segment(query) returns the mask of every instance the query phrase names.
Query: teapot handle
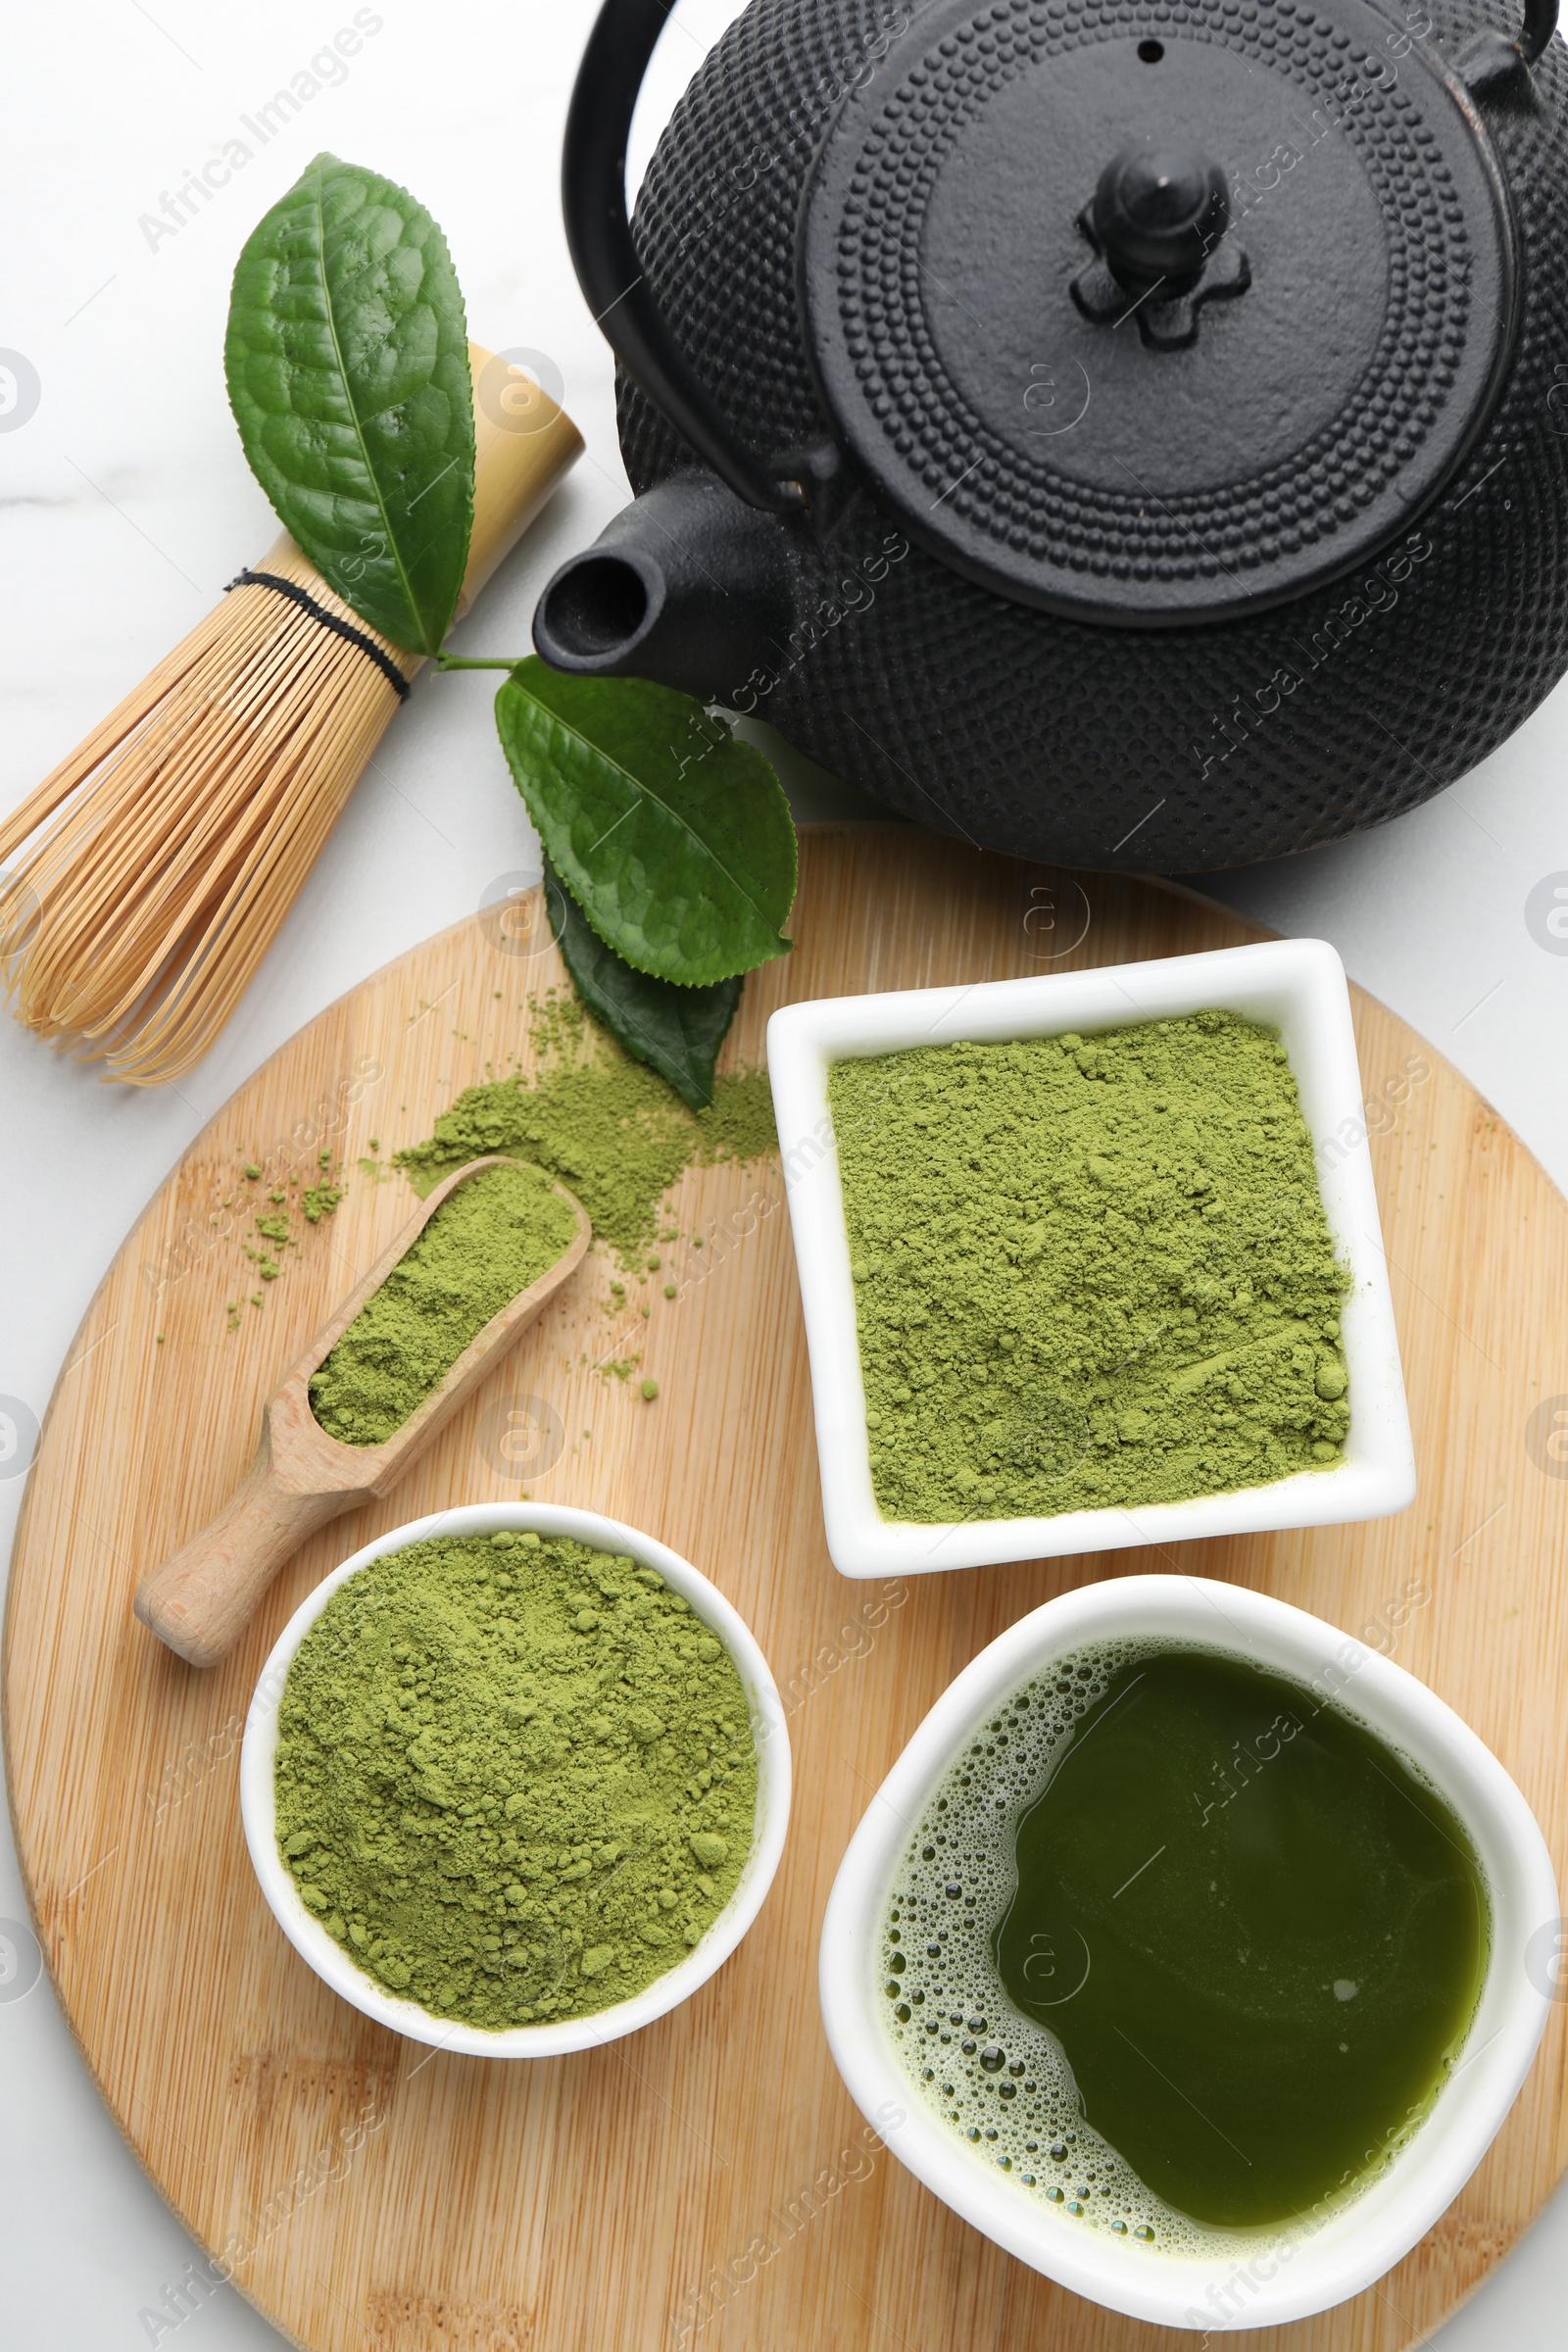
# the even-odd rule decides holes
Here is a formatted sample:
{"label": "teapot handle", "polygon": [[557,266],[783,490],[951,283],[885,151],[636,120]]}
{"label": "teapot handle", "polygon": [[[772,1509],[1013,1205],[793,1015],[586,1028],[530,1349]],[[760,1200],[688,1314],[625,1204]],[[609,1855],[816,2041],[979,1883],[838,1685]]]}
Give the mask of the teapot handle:
{"label": "teapot handle", "polygon": [[1478,99],[1502,98],[1529,77],[1529,70],[1540,60],[1557,25],[1559,0],[1523,0],[1522,20],[1517,33],[1512,38],[1494,26],[1484,27],[1473,36],[1455,60],[1455,70],[1465,85]]}
{"label": "teapot handle", "polygon": [[1515,44],[1522,60],[1528,67],[1540,58],[1556,27],[1558,17],[1558,0],[1525,0],[1522,25]]}
{"label": "teapot handle", "polygon": [[631,118],[650,57],[669,13],[665,0],[606,0],[588,39],[568,110],[563,152],[563,205],[568,247],[579,283],[599,325],[627,373],[727,486],[749,504],[777,514],[802,513],[808,504],[804,483],[760,460],[737,441],[672,337],[656,304],[632,236],[625,196],[626,148]]}

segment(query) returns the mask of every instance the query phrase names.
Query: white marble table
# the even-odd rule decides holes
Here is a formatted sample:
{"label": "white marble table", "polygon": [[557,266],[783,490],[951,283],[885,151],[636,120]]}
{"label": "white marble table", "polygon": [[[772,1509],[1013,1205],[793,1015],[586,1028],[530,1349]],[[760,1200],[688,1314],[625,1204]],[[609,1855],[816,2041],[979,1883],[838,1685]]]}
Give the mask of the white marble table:
{"label": "white marble table", "polygon": [[[561,125],[589,2],[283,0],[247,12],[200,0],[88,0],[74,9],[12,12],[0,107],[5,240],[0,341],[36,372],[36,409],[0,433],[1,806],[10,807],[187,629],[274,526],[243,464],[223,400],[220,352],[228,274],[248,228],[321,146],[411,183],[447,229],[480,341],[543,348],[558,364],[589,456],[466,632],[466,651],[524,651],[538,585],[564,554],[591,539],[626,494],[613,432],[611,363],[570,276],[555,197]],[[535,860],[532,837],[499,757],[482,678],[424,678],[380,752],[238,1016],[207,1062],[175,1090],[116,1091],[0,1022],[0,1391],[41,1411],[91,1290],[143,1202],[207,1117],[261,1059],[363,973],[475,907],[489,883]],[[1222,879],[1219,894],[1277,927],[1335,940],[1350,969],[1456,1061],[1568,1186],[1568,1097],[1561,1080],[1568,959],[1536,944],[1523,913],[1532,885],[1568,863],[1568,687],[1482,771],[1397,826],[1306,858]],[[208,2352],[248,2352],[282,2340],[229,2289],[174,2328],[152,2315],[196,2253],[118,2137],[44,1984],[6,1983],[0,1947],[0,2334],[27,2352],[115,2352],[178,2334]],[[1562,2199],[1441,2338],[1444,2352],[1568,2346],[1568,2200]],[[658,54],[634,139],[634,172],[703,50],[735,12],[732,0],[681,0]],[[243,125],[301,75],[318,85],[263,144]],[[252,150],[203,202],[178,191],[235,140]],[[10,1837],[0,1831],[0,1917],[25,1918]],[[0,1477],[0,1550],[8,1554],[21,1482]],[[339,73],[322,52],[357,24],[361,44]]]}

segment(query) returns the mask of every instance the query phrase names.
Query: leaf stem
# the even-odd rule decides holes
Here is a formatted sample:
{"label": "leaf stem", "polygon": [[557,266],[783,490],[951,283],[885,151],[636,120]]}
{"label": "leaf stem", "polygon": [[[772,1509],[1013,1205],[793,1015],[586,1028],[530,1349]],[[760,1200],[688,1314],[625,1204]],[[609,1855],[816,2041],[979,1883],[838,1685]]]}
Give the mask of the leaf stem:
{"label": "leaf stem", "polygon": [[514,669],[525,657],[504,658],[466,658],[441,653],[433,657],[434,667],[445,670]]}

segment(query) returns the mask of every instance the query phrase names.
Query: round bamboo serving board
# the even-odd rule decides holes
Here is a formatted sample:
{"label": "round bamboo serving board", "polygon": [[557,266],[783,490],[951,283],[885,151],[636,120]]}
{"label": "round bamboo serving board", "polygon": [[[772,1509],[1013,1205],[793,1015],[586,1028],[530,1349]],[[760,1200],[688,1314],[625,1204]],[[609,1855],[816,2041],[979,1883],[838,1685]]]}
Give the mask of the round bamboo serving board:
{"label": "round bamboo serving board", "polygon": [[[198,1672],[165,1650],[130,1614],[136,1579],[213,1514],[244,1475],[270,1389],[412,1210],[402,1178],[376,1183],[357,1162],[423,1135],[459,1090],[526,1054],[526,998],[563,977],[547,934],[509,937],[492,915],[458,925],[361,985],[279,1051],[211,1122],[155,1199],[105,1277],[60,1378],[32,1472],[10,1583],[4,1662],[7,1761],[18,1843],[47,1962],[79,2047],[133,2150],[189,2228],[270,2321],[311,2352],[948,2352],[960,2341],[1074,2352],[1174,2352],[1203,2339],[1137,2325],[1077,2299],[1004,2256],[935,2201],[861,2124],[831,2065],[817,2016],[814,1956],[825,1896],[856,1821],[914,1725],[959,1667],[1023,1611],[1089,1578],[1180,1568],[1276,1592],[1382,1648],[1438,1690],[1504,1759],[1568,1867],[1568,1636],[1553,1581],[1568,1543],[1568,1204],[1471,1088],[1388,1009],[1357,994],[1356,1027],[1422,1485],[1415,1507],[1382,1523],[859,1585],[838,1579],[822,1544],[806,1357],[778,1162],[692,1170],[672,1198],[662,1268],[616,1312],[599,1250],[393,1493],[309,1540],[221,1666]],[[255,1887],[238,1822],[237,1748],[251,1688],[278,1629],[320,1575],[374,1534],[440,1506],[526,1493],[629,1519],[695,1561],[753,1624],[786,1696],[798,1788],[786,1858],[758,1925],[722,1972],[683,2008],[629,2040],[559,2061],[509,2065],[406,2044],[336,2000],[287,1945]],[[751,979],[727,1057],[760,1061],[766,1016],[785,998],[972,981],[1240,944],[1255,931],[1183,892],[1109,876],[1068,877],[880,826],[807,834],[792,954]],[[1311,2323],[1226,2339],[1303,2352],[1405,2352],[1446,2318],[1525,2230],[1568,2161],[1561,2003],[1525,2090],[1486,2162],[1436,2230],[1374,2290]],[[244,1163],[313,1175],[322,1149],[350,1171],[348,1195],[251,1308]]]}

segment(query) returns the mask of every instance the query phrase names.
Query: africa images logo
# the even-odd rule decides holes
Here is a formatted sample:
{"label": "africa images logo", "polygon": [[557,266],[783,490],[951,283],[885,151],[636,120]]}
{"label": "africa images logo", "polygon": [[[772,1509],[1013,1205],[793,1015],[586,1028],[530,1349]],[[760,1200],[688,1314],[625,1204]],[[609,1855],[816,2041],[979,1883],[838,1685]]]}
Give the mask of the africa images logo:
{"label": "africa images logo", "polygon": [[348,62],[384,26],[384,19],[371,7],[357,8],[351,24],[339,27],[330,40],[267,100],[239,118],[240,134],[233,132],[198,171],[187,172],[173,190],[161,190],[158,211],[141,213],[137,223],[150,250],[156,254],[167,241],[199,217],[204,207],[321,92],[344,82],[349,74]]}
{"label": "africa images logo", "polygon": [[37,409],[41,395],[41,383],[36,369],[26,356],[13,349],[0,347],[0,433],[19,429],[27,423]]}
{"label": "africa images logo", "polygon": [[1541,878],[1530,891],[1525,904],[1526,926],[1535,943],[1548,953],[1559,956],[1568,955],[1568,871],[1554,871]]}

